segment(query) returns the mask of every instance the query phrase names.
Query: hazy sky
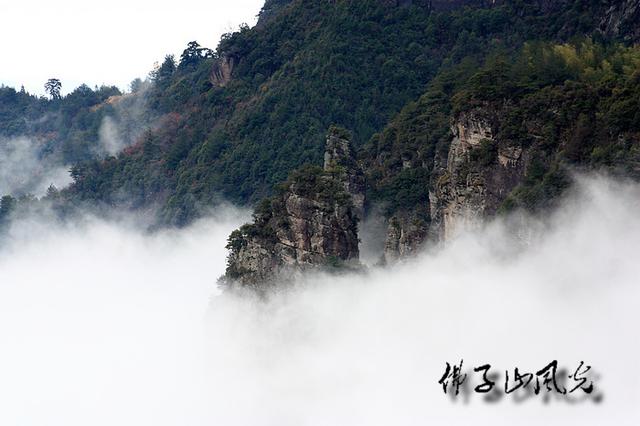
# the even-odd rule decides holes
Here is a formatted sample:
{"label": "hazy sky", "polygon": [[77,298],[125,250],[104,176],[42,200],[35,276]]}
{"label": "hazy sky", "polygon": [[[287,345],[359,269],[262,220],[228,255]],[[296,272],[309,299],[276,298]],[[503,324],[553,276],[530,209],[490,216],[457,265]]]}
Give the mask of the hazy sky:
{"label": "hazy sky", "polygon": [[0,84],[19,88],[22,83],[31,93],[43,93],[43,83],[52,76],[61,79],[65,93],[83,83],[91,85],[114,84],[125,89],[133,78],[146,76],[156,61],[161,61],[167,52],[179,55],[189,41],[196,40],[203,46],[215,48],[221,34],[237,28],[243,22],[253,25],[264,0],[182,0],[175,2],[163,2],[155,0],[111,0],[107,2],[89,2],[85,0],[0,0],[0,15],[4,21],[0,28]]}

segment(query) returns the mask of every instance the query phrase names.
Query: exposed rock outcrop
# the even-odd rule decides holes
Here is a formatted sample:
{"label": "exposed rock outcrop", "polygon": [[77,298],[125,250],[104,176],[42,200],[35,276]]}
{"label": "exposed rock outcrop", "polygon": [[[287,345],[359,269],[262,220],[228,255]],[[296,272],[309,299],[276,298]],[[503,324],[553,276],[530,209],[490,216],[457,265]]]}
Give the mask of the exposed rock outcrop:
{"label": "exposed rock outcrop", "polygon": [[436,155],[430,183],[425,182],[429,195],[428,200],[409,210],[398,209],[389,219],[383,257],[384,263],[392,263],[417,251],[427,242],[441,242],[449,240],[461,231],[478,228],[489,217],[495,214],[510,193],[523,179],[529,155],[526,148],[509,140],[500,140],[497,136],[500,130],[501,112],[493,106],[486,105],[460,113],[451,122],[452,139],[446,154]]}
{"label": "exposed rock outcrop", "polygon": [[503,141],[498,141],[495,137],[498,120],[493,111],[478,108],[461,114],[453,121],[451,129],[453,136],[446,163],[437,176],[430,192],[431,218],[431,233],[437,240],[448,240],[464,229],[474,229],[480,226],[486,218],[496,213],[499,206],[520,181],[524,173],[523,147],[513,146]]}
{"label": "exposed rock outcrop", "polygon": [[327,138],[325,168],[307,167],[294,172],[277,195],[264,201],[255,211],[253,224],[246,225],[230,234],[228,247],[230,251],[226,273],[222,280],[226,285],[248,287],[263,290],[276,283],[290,281],[304,271],[313,269],[357,266],[359,262],[358,235],[358,223],[364,201],[364,184],[361,171],[357,167],[346,132],[332,128]]}
{"label": "exposed rock outcrop", "polygon": [[236,64],[236,60],[234,56],[223,56],[214,62],[211,72],[210,82],[215,86],[222,87],[227,85],[232,79],[232,74]]}
{"label": "exposed rock outcrop", "polygon": [[416,252],[422,245],[427,238],[429,229],[428,214],[425,207],[424,211],[401,212],[394,215],[389,219],[387,232],[384,246],[383,259],[383,264],[391,264]]}
{"label": "exposed rock outcrop", "polygon": [[339,179],[343,184],[345,191],[350,194],[356,216],[361,221],[364,217],[365,191],[365,180],[363,171],[357,162],[350,141],[351,137],[348,133],[341,129],[333,127],[329,132],[326,142],[323,167],[325,172],[329,172],[337,174]]}

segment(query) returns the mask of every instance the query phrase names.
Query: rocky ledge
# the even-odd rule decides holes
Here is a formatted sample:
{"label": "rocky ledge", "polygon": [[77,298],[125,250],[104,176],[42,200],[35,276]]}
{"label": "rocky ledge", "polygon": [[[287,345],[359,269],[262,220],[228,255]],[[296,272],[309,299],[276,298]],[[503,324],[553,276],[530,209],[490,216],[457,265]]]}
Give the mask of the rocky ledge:
{"label": "rocky ledge", "polygon": [[250,288],[264,290],[275,284],[290,282],[304,271],[341,268],[355,268],[359,266],[358,223],[363,214],[364,198],[364,177],[355,160],[348,133],[340,128],[331,128],[327,137],[324,167],[308,166],[293,172],[287,181],[281,185],[276,195],[263,201],[255,210],[253,223],[244,225],[230,235],[227,247],[230,251],[225,275],[221,279],[222,284],[230,288]]}

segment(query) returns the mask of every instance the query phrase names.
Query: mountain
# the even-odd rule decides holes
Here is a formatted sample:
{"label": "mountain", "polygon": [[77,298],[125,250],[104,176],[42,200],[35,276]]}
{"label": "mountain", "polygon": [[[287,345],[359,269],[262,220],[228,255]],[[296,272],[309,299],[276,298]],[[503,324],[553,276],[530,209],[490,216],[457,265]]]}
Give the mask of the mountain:
{"label": "mountain", "polygon": [[409,102],[419,97],[436,74],[472,57],[479,64],[493,51],[513,51],[530,39],[566,40],[576,35],[613,33],[612,37],[624,37],[615,32],[636,21],[610,21],[615,14],[599,2],[530,2],[316,1],[270,1],[265,4],[260,24],[225,36],[212,56],[165,67],[156,77],[149,102],[154,111],[164,116],[167,124],[143,138],[131,149],[112,160],[85,164],[76,170],[76,182],[70,191],[74,198],[102,202],[111,205],[160,206],[159,222],[167,224],[186,224],[223,198],[238,203],[253,203],[271,194],[275,185],[285,179],[290,171],[306,163],[319,164],[322,160],[325,130],[334,123],[352,131],[355,148],[361,147]]}
{"label": "mountain", "polygon": [[[52,141],[49,150],[72,166],[73,185],[53,195],[62,206],[103,206],[156,212],[157,225],[184,226],[223,200],[253,206],[266,197],[281,196],[277,188],[304,165],[322,166],[327,130],[335,125],[348,130],[350,143],[366,176],[366,211],[380,207],[389,226],[384,257],[389,262],[417,250],[424,242],[453,236],[459,218],[471,224],[516,207],[537,210],[550,207],[569,185],[573,171],[603,169],[632,178],[638,177],[638,48],[633,45],[640,40],[640,1],[549,0],[267,0],[256,24],[223,36],[215,51],[191,42],[178,60],[169,56],[151,74],[146,89],[127,94],[84,88],[60,99],[46,101],[3,87],[1,94],[12,101],[0,109],[0,134],[28,132]],[[105,119],[116,114],[114,105],[140,105],[137,116],[132,107],[122,108],[117,123],[132,129],[118,151],[98,151]],[[26,129],[23,123],[39,123],[42,116],[48,128]]]}
{"label": "mountain", "polygon": [[68,212],[73,203],[72,198],[57,190],[71,183],[69,171],[73,166],[91,161],[102,161],[134,143],[143,132],[153,126],[154,114],[145,107],[142,84],[130,93],[124,94],[117,88],[105,86],[93,89],[83,84],[63,97],[57,95],[49,99],[31,95],[23,89],[19,91],[8,87],[0,86],[0,197],[4,196],[4,202],[0,204],[0,226],[11,210],[21,206],[36,206],[38,197],[47,201],[59,200],[62,211]]}
{"label": "mountain", "polygon": [[290,282],[303,272],[320,266],[326,269],[350,267],[358,267],[359,250],[358,223],[363,218],[365,193],[364,176],[354,156],[349,132],[332,126],[327,135],[323,168],[310,165],[293,172],[287,181],[278,187],[277,194],[262,201],[254,213],[254,223],[245,225],[233,233],[229,238],[227,247],[230,251],[227,269],[222,282],[230,288],[245,287],[263,290],[267,284]]}
{"label": "mountain", "polygon": [[384,206],[389,225],[384,259],[390,261],[416,250],[427,240],[439,241],[453,237],[459,224],[475,227],[488,217],[518,208],[536,212],[550,208],[570,185],[574,173],[582,171],[604,171],[610,174],[637,180],[640,176],[640,49],[617,44],[601,45],[588,39],[572,44],[528,42],[516,54],[491,56],[481,65],[465,63],[434,78],[428,90],[415,102],[411,103],[381,132],[372,138],[363,153],[370,187],[370,202]]}

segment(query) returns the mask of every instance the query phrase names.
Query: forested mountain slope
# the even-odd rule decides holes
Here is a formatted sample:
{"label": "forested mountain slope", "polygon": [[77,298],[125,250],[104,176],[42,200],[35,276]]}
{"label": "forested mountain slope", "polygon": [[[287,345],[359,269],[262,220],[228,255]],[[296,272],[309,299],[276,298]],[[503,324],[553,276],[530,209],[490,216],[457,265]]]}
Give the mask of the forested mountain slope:
{"label": "forested mountain slope", "polygon": [[410,104],[381,132],[373,137],[361,154],[368,174],[370,204],[381,205],[390,224],[387,236],[386,258],[391,260],[417,249],[426,239],[441,240],[455,235],[457,224],[478,225],[489,216],[516,208],[538,211],[552,206],[569,185],[575,173],[589,171],[604,172],[625,178],[640,179],[640,48],[615,44],[603,45],[587,39],[566,44],[528,42],[517,53],[492,55],[481,65],[468,60],[435,77],[424,95]]}
{"label": "forested mountain slope", "polygon": [[[446,178],[446,158],[455,135],[451,122],[490,105],[491,123],[500,123],[509,116],[511,132],[519,133],[517,115],[543,113],[543,109],[559,103],[571,118],[544,129],[557,146],[579,123],[591,122],[620,94],[635,93],[633,74],[619,69],[636,66],[621,49],[638,41],[640,1],[549,0],[267,0],[256,26],[225,35],[214,52],[191,42],[180,58],[167,57],[151,74],[148,89],[125,95],[112,88],[90,89],[85,86],[60,99],[43,100],[3,87],[0,128],[5,135],[32,134],[42,143],[42,156],[52,155],[71,165],[74,183],[55,197],[60,204],[141,208],[158,207],[158,224],[183,226],[222,200],[252,204],[272,193],[275,186],[302,164],[321,165],[326,131],[332,124],[348,129],[364,163],[368,164],[370,200],[386,205],[388,215],[409,212],[448,187],[433,184]],[[594,64],[581,58],[580,72],[574,65],[550,66],[526,63],[525,50],[557,52],[568,41],[583,55],[582,43],[590,43],[600,63]],[[127,142],[117,150],[99,150],[105,116],[117,116],[117,105],[129,105],[120,121],[128,131]],[[576,148],[568,160],[578,164],[595,161],[614,163],[623,168],[618,150],[607,145]],[[534,178],[509,197],[508,205],[535,205],[542,189]],[[537,147],[532,154],[544,164],[537,175],[546,176],[560,160]],[[580,74],[589,69],[605,70],[616,82],[595,82]],[[613,62],[611,75],[603,64],[610,56],[623,55],[623,66]],[[579,96],[596,99],[584,107],[561,98]],[[625,117],[636,108],[629,94],[629,105],[615,105]],[[606,137],[597,129],[599,141],[612,140],[616,132]],[[577,95],[566,79],[580,86]],[[538,102],[536,110],[527,109],[528,102]],[[496,149],[487,145],[487,159]],[[558,61],[572,62],[561,54]],[[133,105],[141,112],[132,115]]]}
{"label": "forested mountain slope", "polygon": [[303,1],[268,1],[260,24],[225,36],[215,52],[188,54],[175,63],[168,59],[157,72],[149,104],[165,117],[165,125],[116,158],[83,165],[75,170],[76,183],[70,192],[74,198],[137,206],[161,203],[161,222],[182,225],[222,198],[242,203],[253,202],[271,193],[275,184],[285,179],[290,171],[305,163],[320,164],[326,129],[334,123],[351,130],[355,147],[362,146],[408,103],[422,95],[433,77],[469,59],[480,65],[490,52],[513,52],[530,39],[563,40],[585,34],[622,40],[634,31],[619,32],[633,23],[626,8],[622,14],[599,1],[517,1],[495,2],[462,1],[444,2],[408,1]]}

